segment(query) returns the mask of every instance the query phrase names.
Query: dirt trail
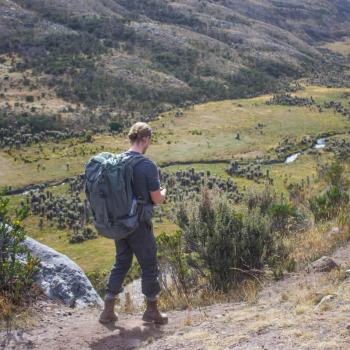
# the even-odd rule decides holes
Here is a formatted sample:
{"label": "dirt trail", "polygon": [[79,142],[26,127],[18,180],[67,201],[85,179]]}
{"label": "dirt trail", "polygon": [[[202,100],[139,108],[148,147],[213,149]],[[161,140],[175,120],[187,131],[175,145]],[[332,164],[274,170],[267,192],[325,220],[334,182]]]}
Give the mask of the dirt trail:
{"label": "dirt trail", "polygon": [[[97,322],[99,311],[95,309],[82,311],[69,309],[53,303],[42,302],[36,305],[36,327],[30,331],[16,333],[16,349],[27,348],[58,350],[73,349],[86,349],[99,350],[116,349],[120,350],[139,348],[156,350],[175,349],[311,349],[350,349],[350,280],[334,270],[329,273],[309,273],[303,272],[291,274],[281,281],[273,282],[261,291],[256,302],[252,304],[243,303],[220,304],[194,311],[189,316],[186,311],[170,312],[170,324],[166,326],[146,325],[140,319],[142,313],[120,314],[120,321],[113,325],[103,326]],[[345,268],[350,266],[350,244],[335,252],[333,257],[338,264]],[[11,350],[11,343],[6,347]]]}

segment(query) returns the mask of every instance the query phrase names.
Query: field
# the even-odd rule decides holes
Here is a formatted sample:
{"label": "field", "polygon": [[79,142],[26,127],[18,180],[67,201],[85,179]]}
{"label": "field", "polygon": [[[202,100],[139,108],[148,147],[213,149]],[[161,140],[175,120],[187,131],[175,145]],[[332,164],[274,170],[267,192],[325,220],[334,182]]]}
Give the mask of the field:
{"label": "field", "polygon": [[[307,107],[295,106],[269,105],[265,104],[272,96],[261,96],[253,99],[231,100],[201,104],[185,110],[175,110],[161,115],[158,120],[151,122],[155,134],[148,155],[162,167],[163,172],[173,173],[179,170],[187,170],[192,167],[197,171],[209,171],[214,175],[225,178],[230,176],[225,172],[230,160],[253,161],[258,157],[267,156],[276,157],[275,150],[284,137],[294,137],[297,144],[306,136],[310,136],[314,139],[325,133],[335,134],[329,139],[349,139],[350,125],[349,119],[331,109],[323,109],[321,113],[317,105],[334,100],[348,107],[350,89],[330,89],[314,86],[309,86],[295,94],[300,97],[315,99],[315,104]],[[128,147],[127,135],[98,134],[93,136],[93,142],[84,142],[78,139],[68,139],[58,143],[50,142],[19,149],[0,152],[0,187],[20,187],[30,184],[62,179],[83,173],[84,165],[91,155],[101,151],[120,152]],[[39,230],[39,217],[31,215],[24,222],[29,235],[67,255],[79,264],[85,271],[108,270],[114,259],[114,243],[101,237],[76,244],[68,243],[67,230],[60,230],[45,219],[43,227]],[[274,181],[274,189],[278,192],[286,192],[286,185],[304,180],[309,176],[312,182],[317,172],[317,166],[330,160],[334,157],[333,153],[321,151],[315,154],[306,152],[298,157],[294,163],[284,164],[282,160],[277,164],[262,164],[262,171],[265,175],[267,170]],[[254,181],[235,176],[232,180],[237,184],[239,191],[244,193],[265,187],[264,181]],[[167,219],[162,222],[154,221],[156,234],[175,231],[177,226]],[[49,188],[55,195],[65,193],[69,187],[65,185]],[[12,196],[12,208],[18,205],[23,195]]]}
{"label": "field", "polygon": [[[349,120],[331,110],[325,110],[320,114],[316,106],[308,107],[265,105],[271,96],[263,96],[252,99],[214,102],[198,105],[192,109],[182,111],[183,116],[176,117],[177,110],[161,115],[159,120],[150,123],[155,131],[154,142],[148,153],[159,165],[180,162],[192,162],[216,160],[229,160],[243,158],[249,159],[265,154],[278,145],[279,141],[285,136],[295,136],[299,141],[303,136],[310,135],[315,137],[326,132],[344,133],[350,130]],[[0,151],[1,171],[0,186],[20,187],[32,183],[39,183],[51,180],[63,179],[83,172],[84,165],[91,155],[104,150],[114,152],[120,152],[128,147],[128,141],[125,135],[116,136],[103,134],[94,136],[94,141],[90,143],[82,143],[78,140],[66,140],[58,144],[53,142],[45,144],[41,152],[39,145],[11,151],[11,155]],[[343,97],[344,92],[350,92],[350,89],[330,89],[312,86],[297,93],[300,97],[311,96],[319,103],[326,101],[334,100],[347,103],[347,99]],[[259,123],[263,125],[262,129],[256,128]],[[21,162],[20,158],[27,159],[27,163]],[[235,139],[238,132],[240,136],[240,140]]]}

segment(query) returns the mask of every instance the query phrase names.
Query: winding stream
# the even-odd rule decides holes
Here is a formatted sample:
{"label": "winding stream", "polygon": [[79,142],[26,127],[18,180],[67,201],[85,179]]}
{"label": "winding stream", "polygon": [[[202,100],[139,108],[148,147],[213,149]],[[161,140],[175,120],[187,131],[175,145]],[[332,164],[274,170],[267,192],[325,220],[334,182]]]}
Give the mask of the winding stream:
{"label": "winding stream", "polygon": [[325,138],[321,138],[316,141],[316,145],[313,147],[316,149],[321,149],[325,148],[326,144],[326,140]]}
{"label": "winding stream", "polygon": [[[326,138],[320,138],[316,140],[316,144],[311,148],[317,149],[321,149],[325,148],[326,144]],[[297,152],[287,157],[284,163],[287,164],[289,164],[295,161],[303,152]]]}

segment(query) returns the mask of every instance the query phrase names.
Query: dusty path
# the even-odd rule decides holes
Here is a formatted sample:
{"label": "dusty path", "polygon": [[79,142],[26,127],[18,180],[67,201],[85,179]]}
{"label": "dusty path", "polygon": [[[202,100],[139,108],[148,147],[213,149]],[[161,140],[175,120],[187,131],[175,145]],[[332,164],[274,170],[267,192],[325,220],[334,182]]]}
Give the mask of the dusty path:
{"label": "dusty path", "polygon": [[[99,310],[76,311],[56,304],[44,302],[36,306],[37,317],[35,329],[21,333],[15,333],[17,339],[15,349],[28,348],[57,350],[74,349],[85,349],[100,350],[115,349],[119,350],[141,348],[157,350],[174,349],[286,349],[350,349],[350,279],[335,270],[329,273],[305,273],[291,274],[281,281],[272,283],[263,289],[256,302],[252,304],[240,303],[215,305],[191,312],[190,318],[186,311],[170,312],[170,323],[166,326],[147,325],[142,322],[140,313],[120,315],[120,321],[114,325],[104,326],[97,322]],[[350,267],[350,244],[338,250],[332,257],[345,268]],[[11,343],[6,347],[11,350]]]}

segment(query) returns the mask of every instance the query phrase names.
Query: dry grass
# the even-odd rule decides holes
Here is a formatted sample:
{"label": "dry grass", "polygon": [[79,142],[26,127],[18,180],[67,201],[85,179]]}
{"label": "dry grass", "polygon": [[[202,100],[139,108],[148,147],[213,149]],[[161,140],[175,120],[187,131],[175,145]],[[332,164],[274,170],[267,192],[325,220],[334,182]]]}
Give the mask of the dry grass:
{"label": "dry grass", "polygon": [[302,233],[298,233],[289,238],[287,244],[292,248],[291,256],[297,263],[299,268],[323,256],[328,254],[341,245],[346,243],[350,238],[350,232],[347,226],[341,229],[339,233],[333,233],[331,228],[337,226],[333,223],[328,223],[326,224],[316,226]]}
{"label": "dry grass", "polygon": [[[28,328],[32,327],[35,323],[33,316],[32,310],[27,306],[31,305],[26,302],[22,305],[18,306],[14,305],[6,296],[0,296],[0,332],[4,331],[9,332],[13,329],[20,328]],[[38,293],[37,292],[32,293]]]}
{"label": "dry grass", "polygon": [[[5,297],[4,296],[0,296],[0,326],[3,321],[5,323],[7,331],[10,331],[11,327],[12,320],[13,314],[13,306],[11,302]],[[0,329],[2,328],[1,326]]]}
{"label": "dry grass", "polygon": [[[263,284],[255,280],[245,280],[232,288],[228,294],[217,290],[213,290],[209,285],[204,285],[200,288],[196,288],[196,290],[191,292],[186,295],[178,292],[174,286],[170,286],[167,290],[163,290],[160,296],[160,307],[164,310],[172,310],[176,309],[181,310],[190,310],[193,308],[199,308],[212,305],[218,303],[227,303],[244,301],[248,305],[252,305],[258,301],[258,294]],[[189,315],[192,312],[188,311]]]}

